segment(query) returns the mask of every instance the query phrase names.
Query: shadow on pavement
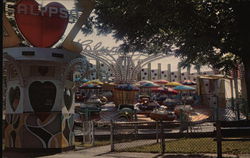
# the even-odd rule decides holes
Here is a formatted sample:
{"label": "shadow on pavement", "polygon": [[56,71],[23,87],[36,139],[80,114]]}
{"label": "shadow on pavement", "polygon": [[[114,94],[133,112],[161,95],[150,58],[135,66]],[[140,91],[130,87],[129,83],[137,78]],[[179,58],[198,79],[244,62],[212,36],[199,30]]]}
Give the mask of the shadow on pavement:
{"label": "shadow on pavement", "polygon": [[213,156],[199,155],[200,154],[194,155],[196,154],[191,155],[187,154],[188,155],[178,154],[171,154],[167,155],[158,155],[152,158],[216,158]]}
{"label": "shadow on pavement", "polygon": [[58,152],[56,153],[50,153],[52,152],[48,153],[27,153],[23,152],[7,151],[3,151],[2,157],[5,158],[32,158],[42,156],[48,156],[58,154]]}

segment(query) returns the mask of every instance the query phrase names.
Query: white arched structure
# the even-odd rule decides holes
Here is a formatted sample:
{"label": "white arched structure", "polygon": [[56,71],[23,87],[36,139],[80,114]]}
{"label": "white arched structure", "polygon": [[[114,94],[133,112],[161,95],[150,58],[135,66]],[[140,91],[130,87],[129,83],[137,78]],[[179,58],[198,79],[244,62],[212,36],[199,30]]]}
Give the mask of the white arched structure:
{"label": "white arched structure", "polygon": [[94,42],[91,40],[87,40],[82,42],[81,41],[83,49],[81,53],[83,55],[94,59],[104,64],[111,70],[114,75],[116,84],[117,83],[132,83],[136,81],[137,77],[137,75],[140,71],[143,66],[149,63],[162,58],[169,56],[170,55],[162,54],[149,54],[137,52],[126,53],[119,51],[119,47],[114,47],[110,49],[107,47],[108,48],[103,47],[101,42],[97,43],[96,45],[92,47],[91,44]]}

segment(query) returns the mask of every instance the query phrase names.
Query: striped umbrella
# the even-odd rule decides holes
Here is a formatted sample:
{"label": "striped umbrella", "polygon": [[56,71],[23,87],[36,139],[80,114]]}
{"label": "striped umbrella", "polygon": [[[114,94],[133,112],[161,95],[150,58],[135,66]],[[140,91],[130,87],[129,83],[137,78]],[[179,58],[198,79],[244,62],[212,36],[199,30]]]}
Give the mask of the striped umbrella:
{"label": "striped umbrella", "polygon": [[191,80],[185,80],[181,83],[184,85],[196,85],[196,82]]}
{"label": "striped umbrella", "polygon": [[74,81],[77,82],[81,81],[81,78],[75,78]]}
{"label": "striped umbrella", "polygon": [[85,83],[87,84],[91,84],[102,85],[104,83],[98,80],[91,80],[87,82]]}
{"label": "striped umbrella", "polygon": [[156,88],[161,86],[159,85],[158,84],[149,82],[150,83],[145,83],[138,87],[140,87],[140,92],[146,93],[151,96],[152,88]]}
{"label": "striped umbrella", "polygon": [[178,91],[173,89],[174,88],[168,88],[170,87],[164,89],[168,90],[167,91],[167,93],[178,94]]}
{"label": "striped umbrella", "polygon": [[164,85],[169,86],[176,86],[183,85],[181,83],[177,82],[169,82]]}
{"label": "striped umbrella", "polygon": [[132,84],[121,84],[116,86],[118,87],[116,88],[123,90],[135,90],[136,91],[140,89],[136,86]]}
{"label": "striped umbrella", "polygon": [[155,83],[145,83],[143,84],[139,87],[144,88],[152,88],[159,87],[161,86]]}
{"label": "striped umbrella", "polygon": [[96,89],[103,88],[99,85],[95,84],[87,84],[85,83],[78,88],[83,89]]}
{"label": "striped umbrella", "polygon": [[182,85],[178,86],[177,86],[173,88],[174,90],[183,91],[190,91],[195,90],[195,88],[190,86]]}
{"label": "striped umbrella", "polygon": [[165,92],[167,90],[165,88],[161,87],[155,87],[151,88],[151,91],[154,92]]}
{"label": "striped umbrella", "polygon": [[153,82],[157,84],[164,85],[168,83],[170,81],[164,80],[154,80]]}
{"label": "striped umbrella", "polygon": [[80,80],[84,83],[85,83],[89,81],[88,79],[84,78]]}
{"label": "striped umbrella", "polygon": [[140,86],[146,83],[154,83],[154,82],[147,80],[143,80],[136,82],[136,85]]}
{"label": "striped umbrella", "polygon": [[175,90],[171,88],[170,88],[156,87],[151,88],[151,91],[154,92],[160,92],[168,94],[172,94],[170,93],[174,94],[178,94],[178,91]]}

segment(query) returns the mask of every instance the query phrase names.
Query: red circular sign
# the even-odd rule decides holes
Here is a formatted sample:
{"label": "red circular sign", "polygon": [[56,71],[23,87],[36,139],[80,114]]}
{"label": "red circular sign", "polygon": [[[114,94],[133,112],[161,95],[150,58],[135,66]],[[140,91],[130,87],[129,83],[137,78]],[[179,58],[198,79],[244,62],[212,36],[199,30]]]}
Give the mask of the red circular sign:
{"label": "red circular sign", "polygon": [[21,0],[17,3],[15,11],[15,19],[17,23],[19,29],[23,35],[33,46],[40,47],[50,47],[54,45],[61,37],[64,33],[65,30],[67,26],[69,17],[67,9],[61,4],[56,2],[52,2],[48,4],[44,7],[39,6],[39,4],[34,0]]}

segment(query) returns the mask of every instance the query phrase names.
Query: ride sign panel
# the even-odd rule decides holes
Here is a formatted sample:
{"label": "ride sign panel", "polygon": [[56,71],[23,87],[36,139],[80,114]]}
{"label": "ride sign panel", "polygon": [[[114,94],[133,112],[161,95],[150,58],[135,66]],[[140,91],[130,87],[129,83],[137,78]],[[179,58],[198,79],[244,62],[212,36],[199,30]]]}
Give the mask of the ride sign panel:
{"label": "ride sign panel", "polygon": [[69,17],[69,15],[67,9],[61,4],[57,2],[52,2],[48,4],[44,7],[40,6],[35,0],[21,0],[17,3],[15,11],[15,18],[18,27],[21,32],[26,39],[31,44],[36,47],[50,47],[60,40],[61,37],[64,33],[68,23]]}

